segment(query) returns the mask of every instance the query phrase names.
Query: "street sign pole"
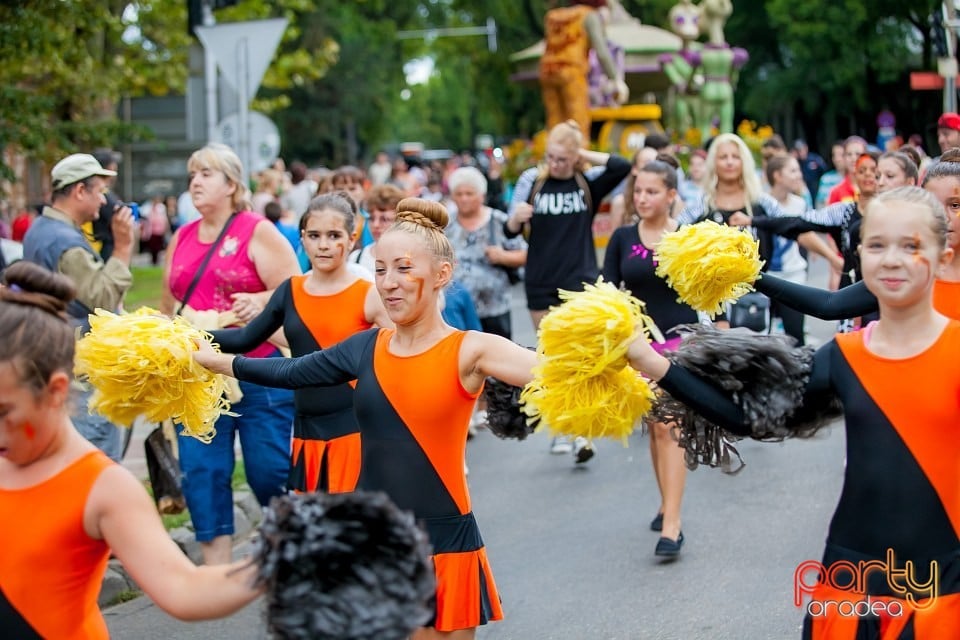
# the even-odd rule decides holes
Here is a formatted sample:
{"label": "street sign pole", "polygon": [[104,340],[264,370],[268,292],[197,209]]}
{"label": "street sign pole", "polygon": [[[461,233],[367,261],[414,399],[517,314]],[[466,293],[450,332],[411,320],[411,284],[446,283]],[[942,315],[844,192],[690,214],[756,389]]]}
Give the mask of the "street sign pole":
{"label": "street sign pole", "polygon": [[247,38],[242,38],[237,41],[236,47],[238,78],[237,86],[239,125],[239,154],[243,167],[243,178],[245,184],[249,184],[249,172],[252,165],[252,159],[250,153],[250,141],[249,108],[247,79],[248,65],[248,57]]}
{"label": "street sign pole", "polygon": [[[208,141],[214,138],[217,123],[219,119],[217,89],[217,65],[213,53],[208,47],[204,46],[205,106],[206,104],[207,136]],[[203,2],[203,26],[212,28],[215,24],[215,19],[211,8],[208,2]]]}

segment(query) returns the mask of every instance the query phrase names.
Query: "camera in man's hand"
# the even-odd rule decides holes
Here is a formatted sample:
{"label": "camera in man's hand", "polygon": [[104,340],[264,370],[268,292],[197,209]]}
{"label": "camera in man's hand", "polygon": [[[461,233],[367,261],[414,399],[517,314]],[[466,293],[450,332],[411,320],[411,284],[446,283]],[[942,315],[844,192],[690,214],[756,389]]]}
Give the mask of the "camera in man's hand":
{"label": "camera in man's hand", "polygon": [[115,209],[116,210],[122,209],[124,207],[128,207],[131,211],[132,218],[135,222],[140,220],[140,206],[136,203],[130,203],[118,202]]}

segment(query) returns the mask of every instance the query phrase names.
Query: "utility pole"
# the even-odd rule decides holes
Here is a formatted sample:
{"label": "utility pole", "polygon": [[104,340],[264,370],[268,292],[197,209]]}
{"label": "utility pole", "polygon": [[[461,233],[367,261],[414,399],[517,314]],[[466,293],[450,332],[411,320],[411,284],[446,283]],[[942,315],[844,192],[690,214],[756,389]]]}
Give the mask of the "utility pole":
{"label": "utility pole", "polygon": [[958,73],[958,66],[956,57],[957,45],[957,30],[960,26],[960,22],[956,21],[956,9],[953,0],[945,0],[942,4],[941,11],[943,25],[945,26],[945,56],[938,58],[938,72],[944,79],[943,112],[957,112],[957,91],[956,80]]}
{"label": "utility pole", "polygon": [[[438,37],[456,37],[486,35],[488,51],[495,53],[498,47],[497,40],[497,29],[495,21],[492,17],[488,17],[484,27],[463,27],[400,31],[396,33],[398,39],[419,39],[432,40]],[[470,107],[470,146],[475,147],[475,143],[478,132],[476,100],[471,100]]]}
{"label": "utility pole", "polygon": [[454,37],[480,35],[486,35],[488,48],[490,52],[497,52],[497,30],[495,22],[493,18],[487,17],[485,27],[434,28],[434,29],[401,31],[397,32],[397,39],[425,39],[430,40],[440,37]]}

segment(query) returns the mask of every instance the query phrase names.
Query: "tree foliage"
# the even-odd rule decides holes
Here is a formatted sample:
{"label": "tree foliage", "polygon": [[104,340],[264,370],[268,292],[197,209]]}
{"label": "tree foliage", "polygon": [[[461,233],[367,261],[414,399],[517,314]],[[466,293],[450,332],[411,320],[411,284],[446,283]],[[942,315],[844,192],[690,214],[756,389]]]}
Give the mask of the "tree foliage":
{"label": "tree foliage", "polygon": [[[0,66],[0,149],[14,149],[48,162],[68,152],[104,145],[114,146],[148,136],[150,132],[123,124],[117,117],[118,104],[124,96],[159,95],[184,92],[188,72],[187,57],[191,37],[187,34],[187,6],[185,0],[110,0],[92,1],[34,0],[28,2],[0,4],[0,58],[6,62]],[[336,47],[332,41],[313,41],[311,50],[300,47],[299,16],[316,10],[313,0],[247,0],[217,14],[219,20],[243,20],[284,15],[291,20],[280,49],[263,82],[277,89],[317,81],[335,59]],[[0,178],[16,178],[0,159]],[[282,100],[264,105],[268,108],[284,105]]]}
{"label": "tree foliage", "polygon": [[[537,87],[510,82],[510,55],[542,39],[542,17],[552,0],[293,0],[243,0],[216,14],[219,23],[284,16],[290,21],[277,55],[270,66],[253,107],[270,113],[282,131],[284,156],[333,165],[368,158],[377,146],[409,139],[456,149],[472,146],[476,133],[530,136],[542,126],[543,112]],[[121,97],[184,91],[187,68],[186,0],[33,0],[0,5],[0,70],[0,148],[16,148],[47,161],[66,151],[131,140],[144,133],[121,126],[115,116]],[[927,19],[940,0],[738,0],[726,29],[727,41],[750,50],[750,61],[741,73],[736,102],[740,116],[791,127],[823,146],[836,133],[870,133],[876,113],[885,106],[897,113],[905,129],[921,130],[939,108],[939,92],[909,92],[907,71],[934,68]],[[399,39],[401,31],[483,26],[489,16],[497,25],[497,52],[489,51],[484,36]],[[646,23],[667,28],[667,12],[675,0],[620,0],[627,10]],[[403,64],[420,55],[432,57],[435,69],[426,83],[407,87]]]}
{"label": "tree foliage", "polygon": [[940,3],[936,0],[905,3],[894,0],[838,0],[831,2],[797,2],[793,0],[738,0],[734,14],[727,26],[727,41],[748,48],[751,58],[741,75],[737,96],[738,106],[743,115],[760,121],[796,124],[795,133],[808,136],[816,147],[827,148],[834,137],[854,133],[871,136],[876,130],[874,121],[880,109],[889,108],[901,116],[899,123],[910,132],[923,130],[938,107],[939,94],[909,92],[908,72],[931,67],[927,17]]}
{"label": "tree foliage", "polygon": [[[167,92],[172,87],[183,86],[187,70],[176,54],[186,43],[185,29],[170,30],[153,28],[149,20],[139,29],[135,13],[126,12],[127,3],[117,0],[96,3],[38,0],[30,3],[11,3],[0,6],[0,59],[7,61],[0,68],[0,148],[15,147],[42,158],[51,159],[63,151],[105,143],[120,137],[132,137],[135,131],[122,127],[114,117],[120,96]],[[155,4],[143,3],[140,16],[149,18],[162,13],[164,21],[187,18],[185,6],[170,7],[171,13],[159,12]],[[0,164],[0,170],[10,177],[7,166]]]}

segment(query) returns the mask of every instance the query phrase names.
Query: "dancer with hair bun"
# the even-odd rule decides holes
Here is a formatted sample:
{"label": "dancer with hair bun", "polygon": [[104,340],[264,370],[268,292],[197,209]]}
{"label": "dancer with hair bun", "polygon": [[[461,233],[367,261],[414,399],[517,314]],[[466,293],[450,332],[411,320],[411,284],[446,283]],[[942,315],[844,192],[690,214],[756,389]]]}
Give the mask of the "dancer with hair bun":
{"label": "dancer with hair bun", "polygon": [[185,621],[227,616],[255,599],[261,591],[253,586],[257,568],[245,561],[227,565],[196,567],[168,535],[152,502],[139,480],[83,438],[72,423],[68,412],[76,334],[66,311],[76,292],[70,279],[23,260],[7,268],[0,292],[0,397],[0,522],[0,630],[0,636],[23,639],[42,638],[107,639],[108,629],[97,605],[97,598],[110,554],[118,558],[139,586],[166,612]]}
{"label": "dancer with hair bun", "polygon": [[435,615],[430,624],[413,634],[417,640],[434,637],[473,638],[476,626],[502,618],[501,605],[480,532],[473,515],[463,466],[468,427],[474,404],[488,375],[520,387],[531,380],[536,354],[497,335],[453,329],[442,320],[437,297],[452,278],[454,254],[443,232],[449,218],[443,204],[409,197],[398,204],[396,222],[378,239],[376,257],[376,286],[395,328],[365,330],[329,348],[299,358],[270,360],[218,354],[204,342],[194,357],[207,368],[260,384],[290,388],[337,385],[356,379],[354,406],[360,427],[362,459],[358,489],[384,491],[401,509],[410,510],[425,527],[434,551],[433,559],[438,583]]}

